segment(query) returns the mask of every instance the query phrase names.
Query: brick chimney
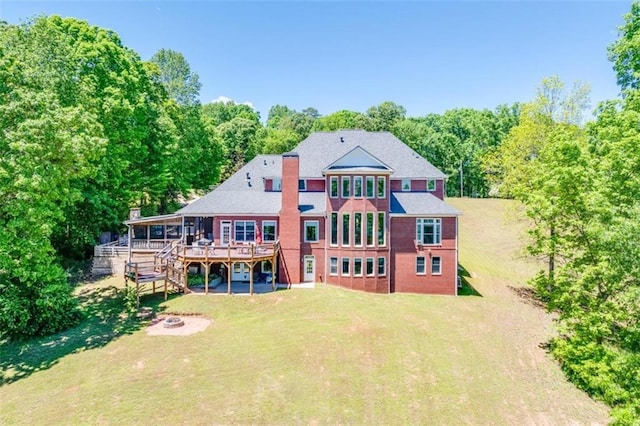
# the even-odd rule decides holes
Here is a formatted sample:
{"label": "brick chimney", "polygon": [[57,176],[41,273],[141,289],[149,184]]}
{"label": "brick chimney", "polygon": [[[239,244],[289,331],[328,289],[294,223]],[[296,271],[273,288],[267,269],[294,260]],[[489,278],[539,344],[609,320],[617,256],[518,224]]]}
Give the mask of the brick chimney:
{"label": "brick chimney", "polygon": [[301,268],[300,247],[301,232],[299,202],[299,157],[297,153],[292,152],[282,154],[282,188],[281,199],[282,203],[281,207],[279,224],[280,257],[279,268],[279,282],[289,284],[296,284],[301,282]]}

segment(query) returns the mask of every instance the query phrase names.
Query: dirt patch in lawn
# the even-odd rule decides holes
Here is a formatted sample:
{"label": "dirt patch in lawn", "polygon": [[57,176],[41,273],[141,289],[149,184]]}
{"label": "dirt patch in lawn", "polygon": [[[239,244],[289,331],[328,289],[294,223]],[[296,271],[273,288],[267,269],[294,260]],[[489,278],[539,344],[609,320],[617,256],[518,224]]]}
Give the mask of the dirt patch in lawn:
{"label": "dirt patch in lawn", "polygon": [[212,321],[206,318],[191,316],[180,316],[180,318],[185,324],[179,327],[169,328],[165,327],[164,321],[169,317],[159,317],[153,320],[153,321],[147,328],[147,335],[153,336],[162,335],[184,336],[194,334],[205,330],[210,325]]}

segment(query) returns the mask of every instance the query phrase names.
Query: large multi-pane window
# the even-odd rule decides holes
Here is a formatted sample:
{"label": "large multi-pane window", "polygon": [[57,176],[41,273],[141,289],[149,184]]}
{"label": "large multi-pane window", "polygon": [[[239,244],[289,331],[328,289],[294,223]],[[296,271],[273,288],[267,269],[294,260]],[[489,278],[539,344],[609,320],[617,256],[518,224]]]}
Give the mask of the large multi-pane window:
{"label": "large multi-pane window", "polygon": [[347,276],[349,275],[350,265],[350,259],[347,257],[343,257],[342,260],[342,274],[343,276]]}
{"label": "large multi-pane window", "polygon": [[357,212],[355,213],[354,214],[354,245],[357,246],[362,246],[362,213],[358,212]]}
{"label": "large multi-pane window", "polygon": [[354,258],[354,262],[353,275],[356,276],[362,276],[362,258]]}
{"label": "large multi-pane window", "polygon": [[338,178],[337,176],[334,176],[330,177],[330,198],[337,198],[338,196],[338,189],[339,191],[338,184]]}
{"label": "large multi-pane window", "polygon": [[242,242],[255,241],[255,221],[235,221],[235,227],[234,240],[237,242]]}
{"label": "large multi-pane window", "polygon": [[332,212],[331,215],[331,237],[330,244],[333,245],[338,245],[338,213],[336,212]]}
{"label": "large multi-pane window", "polygon": [[334,276],[338,274],[338,258],[336,257],[330,257],[330,265],[329,271],[330,275],[334,275]]}
{"label": "large multi-pane window", "polygon": [[366,198],[373,198],[375,197],[374,188],[374,182],[375,178],[372,176],[367,176],[366,179]]}
{"label": "large multi-pane window", "polygon": [[351,180],[349,176],[343,176],[342,179],[342,198],[349,198],[350,194]]}
{"label": "large multi-pane window", "polygon": [[350,214],[346,213],[343,213],[342,218],[342,245],[347,246],[350,244]]}
{"label": "large multi-pane window", "polygon": [[265,242],[272,242],[276,241],[276,221],[263,221],[262,224],[262,240]]}
{"label": "large multi-pane window", "polygon": [[354,197],[358,198],[362,197],[362,190],[363,180],[362,176],[355,176],[354,179]]}
{"label": "large multi-pane window", "polygon": [[304,242],[319,242],[319,221],[304,221],[304,227],[305,232],[304,235]]}
{"label": "large multi-pane window", "polygon": [[378,230],[377,238],[377,242],[378,246],[385,246],[385,213],[383,212],[378,212],[378,225],[377,232]]}
{"label": "large multi-pane window", "polygon": [[431,218],[417,218],[416,221],[416,239],[419,244],[441,244],[441,219]]}
{"label": "large multi-pane window", "polygon": [[385,177],[378,177],[377,180],[377,197],[380,198],[385,198],[386,196],[385,183]]}
{"label": "large multi-pane window", "polygon": [[374,230],[374,213],[370,212],[369,211],[366,215],[366,245],[369,246],[373,246],[374,244],[373,236]]}

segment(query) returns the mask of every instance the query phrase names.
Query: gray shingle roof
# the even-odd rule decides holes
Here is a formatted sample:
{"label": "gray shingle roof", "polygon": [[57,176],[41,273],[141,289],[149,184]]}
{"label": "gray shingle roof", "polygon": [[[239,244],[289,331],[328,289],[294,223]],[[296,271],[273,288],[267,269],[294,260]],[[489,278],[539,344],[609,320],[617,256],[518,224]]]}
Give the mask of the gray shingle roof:
{"label": "gray shingle roof", "polygon": [[[359,146],[394,170],[393,177],[445,178],[444,174],[390,133],[386,132],[369,132],[358,130],[343,130],[335,132],[324,132],[314,133],[298,145],[293,151],[298,153],[300,161],[300,178],[321,177],[324,169]],[[175,213],[190,216],[256,214],[277,215],[281,208],[281,192],[264,192],[264,178],[281,177],[282,171],[282,157],[278,155],[259,155],[214,190]],[[391,213],[420,214],[459,214],[459,212],[429,193],[398,193],[391,197]],[[301,192],[299,199],[301,214],[323,214],[326,210],[325,192]],[[364,173],[369,167],[362,167]]]}
{"label": "gray shingle roof", "polygon": [[324,214],[326,211],[326,196],[325,192],[299,192],[299,205],[300,211],[302,215],[309,214]]}
{"label": "gray shingle roof", "polygon": [[454,216],[462,215],[460,211],[454,208],[430,193],[424,192],[392,192],[390,200],[390,214],[427,215]]}
{"label": "gray shingle roof", "polygon": [[299,154],[300,160],[300,177],[321,177],[323,169],[358,146],[364,149],[394,170],[393,176],[398,178],[407,177],[437,178],[442,180],[446,175],[389,132],[370,132],[359,130],[342,130],[334,132],[320,132],[314,133],[304,140],[293,150]]}
{"label": "gray shingle roof", "polygon": [[177,214],[188,215],[235,214],[254,214],[277,215],[281,208],[281,192],[264,192],[264,177],[281,176],[281,155],[258,155],[218,187],[201,198],[193,202],[176,212]]}

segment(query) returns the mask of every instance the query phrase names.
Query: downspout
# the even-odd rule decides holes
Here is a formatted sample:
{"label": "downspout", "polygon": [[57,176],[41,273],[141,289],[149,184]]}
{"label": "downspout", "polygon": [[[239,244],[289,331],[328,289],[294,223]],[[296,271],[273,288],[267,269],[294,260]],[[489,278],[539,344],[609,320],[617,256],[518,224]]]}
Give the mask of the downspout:
{"label": "downspout", "polygon": [[458,296],[458,282],[459,278],[458,273],[459,275],[458,256],[458,244],[459,228],[458,224],[459,218],[460,217],[456,216],[456,241],[455,248],[455,279],[454,283],[455,289],[455,295]]}
{"label": "downspout", "polygon": [[388,285],[388,294],[392,293],[390,289],[391,273],[391,240],[392,242],[391,235],[391,216],[392,215],[388,214],[389,221],[388,226],[386,232],[388,235],[384,237],[387,237],[388,253],[388,258],[387,263],[385,266],[387,275]]}

